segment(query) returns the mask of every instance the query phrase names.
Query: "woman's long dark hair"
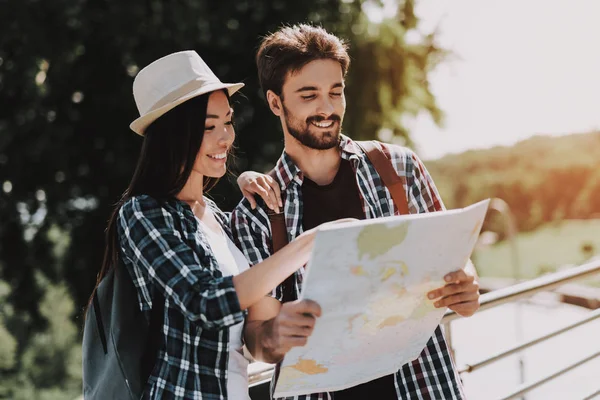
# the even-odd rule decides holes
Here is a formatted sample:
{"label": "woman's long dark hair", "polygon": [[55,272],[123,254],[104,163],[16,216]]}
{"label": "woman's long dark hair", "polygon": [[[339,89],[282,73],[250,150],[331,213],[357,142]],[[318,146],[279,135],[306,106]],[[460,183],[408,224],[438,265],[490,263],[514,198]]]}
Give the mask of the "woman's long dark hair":
{"label": "woman's long dark hair", "polygon": [[[120,207],[133,196],[145,194],[162,201],[175,197],[183,188],[189,178],[203,140],[208,101],[210,92],[188,100],[169,111],[157,119],[146,129],[142,147],[134,174],[127,188],[111,214],[105,233],[106,246],[102,263],[93,292],[88,303],[88,308],[101,281],[113,267],[117,265],[119,253],[116,225]],[[217,180],[205,177],[204,184],[205,188],[213,186]],[[224,91],[229,101],[228,91]]]}

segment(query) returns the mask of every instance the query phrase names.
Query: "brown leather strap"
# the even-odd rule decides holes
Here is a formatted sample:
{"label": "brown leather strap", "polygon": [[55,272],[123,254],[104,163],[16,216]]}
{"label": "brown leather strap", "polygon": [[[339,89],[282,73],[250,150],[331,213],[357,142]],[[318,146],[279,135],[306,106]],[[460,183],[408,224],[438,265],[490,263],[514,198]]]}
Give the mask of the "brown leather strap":
{"label": "brown leather strap", "polygon": [[[267,212],[271,226],[272,244],[272,254],[278,251],[289,243],[287,232],[287,227],[284,212],[276,213],[272,210],[268,209]],[[287,277],[282,284],[282,291],[283,303],[294,300],[293,292],[295,273]],[[277,181],[276,172],[275,170],[270,170],[269,175]]]}
{"label": "brown leather strap", "polygon": [[[287,228],[285,220],[285,215],[282,209],[280,213],[275,213],[272,209],[267,209],[267,212],[271,226],[272,242],[272,254],[278,251],[282,248],[289,243],[287,232]],[[273,169],[268,173],[277,183],[277,178],[275,169]]]}
{"label": "brown leather strap", "polygon": [[396,172],[392,165],[390,160],[384,152],[380,144],[375,141],[356,141],[355,143],[364,151],[380,176],[384,184],[390,192],[394,203],[402,215],[409,214],[408,204],[404,187],[404,183],[402,179]]}
{"label": "brown leather strap", "polygon": [[268,214],[271,225],[272,241],[272,253],[275,253],[288,244],[287,231],[285,220],[285,216],[283,212],[277,214],[269,210]]}

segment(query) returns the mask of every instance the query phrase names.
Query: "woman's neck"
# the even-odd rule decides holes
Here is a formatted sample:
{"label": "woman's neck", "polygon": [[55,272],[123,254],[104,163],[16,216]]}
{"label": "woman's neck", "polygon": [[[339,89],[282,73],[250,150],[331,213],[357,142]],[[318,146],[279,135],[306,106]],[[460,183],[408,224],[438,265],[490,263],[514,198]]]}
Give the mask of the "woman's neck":
{"label": "woman's neck", "polygon": [[183,188],[176,196],[176,198],[189,204],[192,208],[192,211],[199,203],[204,209],[205,205],[203,196],[204,176],[194,171],[192,171],[186,183]]}
{"label": "woman's neck", "polygon": [[193,214],[211,230],[218,234],[222,234],[222,230],[218,222],[204,200],[203,195],[203,190],[204,176],[198,173],[193,171],[181,192],[175,197],[189,205]]}

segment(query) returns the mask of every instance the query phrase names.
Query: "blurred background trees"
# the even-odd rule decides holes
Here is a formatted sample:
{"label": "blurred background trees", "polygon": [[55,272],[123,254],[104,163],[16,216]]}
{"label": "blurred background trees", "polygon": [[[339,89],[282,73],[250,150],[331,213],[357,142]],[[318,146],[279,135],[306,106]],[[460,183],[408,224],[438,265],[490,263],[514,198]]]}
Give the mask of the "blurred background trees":
{"label": "blurred background trees", "polygon": [[[385,138],[411,143],[400,116],[426,111],[439,121],[441,116],[428,86],[427,74],[445,55],[435,44],[434,35],[426,33],[407,44],[407,32],[416,33],[417,22],[413,0],[398,1],[396,15],[380,15],[376,24],[363,12],[363,0],[237,0],[233,1],[181,0],[171,4],[160,1],[72,0],[4,0],[0,4],[0,198],[0,398],[23,399],[60,399],[77,397],[81,388],[80,345],[81,314],[94,283],[103,252],[103,231],[111,209],[130,179],[142,140],[127,128],[137,114],[131,92],[132,81],[138,70],[155,59],[178,50],[195,49],[223,81],[245,81],[243,96],[236,96],[238,172],[248,169],[264,171],[271,167],[283,148],[278,122],[265,105],[257,83],[254,56],[260,37],[286,23],[311,22],[322,26],[350,41],[353,61],[348,79],[348,108],[345,132],[355,138]],[[213,197],[226,209],[231,209],[240,198],[239,190],[224,179],[213,192]],[[376,9],[380,2],[370,0],[371,10]]]}

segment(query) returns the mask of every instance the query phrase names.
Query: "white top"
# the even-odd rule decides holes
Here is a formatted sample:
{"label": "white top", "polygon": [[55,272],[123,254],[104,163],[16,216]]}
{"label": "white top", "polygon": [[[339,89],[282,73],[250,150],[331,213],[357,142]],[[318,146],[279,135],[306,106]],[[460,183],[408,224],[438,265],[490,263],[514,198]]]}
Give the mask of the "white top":
{"label": "white top", "polygon": [[[228,398],[235,399],[250,400],[248,392],[248,382],[247,369],[250,362],[243,356],[242,347],[243,321],[229,328],[229,353],[227,386]],[[236,275],[248,269],[249,265],[245,257],[241,252],[223,231],[219,234],[210,229],[203,223],[203,230],[207,237],[210,246],[218,262],[221,271],[224,276]]]}

